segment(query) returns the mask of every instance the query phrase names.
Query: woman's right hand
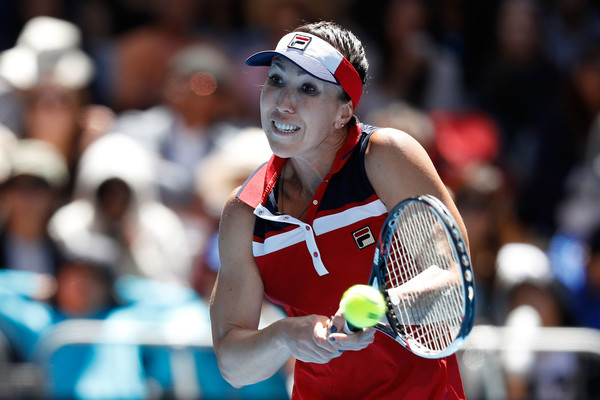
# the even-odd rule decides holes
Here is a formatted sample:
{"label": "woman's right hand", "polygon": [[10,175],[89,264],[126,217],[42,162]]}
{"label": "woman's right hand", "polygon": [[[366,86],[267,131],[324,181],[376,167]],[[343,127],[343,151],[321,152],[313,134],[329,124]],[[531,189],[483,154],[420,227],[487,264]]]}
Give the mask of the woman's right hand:
{"label": "woman's right hand", "polygon": [[291,334],[286,337],[287,344],[292,355],[297,359],[306,362],[310,362],[322,364],[340,356],[347,350],[356,351],[363,349],[373,342],[375,329],[366,329],[351,335],[347,335],[337,328],[337,325],[343,326],[344,321],[342,316],[336,314],[335,319],[329,319],[323,316],[316,315],[288,318],[288,323],[292,324]]}
{"label": "woman's right hand", "polygon": [[287,325],[285,337],[286,344],[292,356],[301,361],[306,362],[322,364],[326,363],[337,357],[341,356],[343,352],[335,345],[335,341],[330,340],[329,333],[329,326],[331,321],[326,317],[318,315],[311,315],[302,317],[290,317],[285,320]]}

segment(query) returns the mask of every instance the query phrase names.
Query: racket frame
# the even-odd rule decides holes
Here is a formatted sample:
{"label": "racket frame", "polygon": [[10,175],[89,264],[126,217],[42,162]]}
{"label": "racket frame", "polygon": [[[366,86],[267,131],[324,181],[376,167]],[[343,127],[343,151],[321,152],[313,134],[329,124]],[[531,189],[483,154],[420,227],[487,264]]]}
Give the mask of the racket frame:
{"label": "racket frame", "polygon": [[[375,254],[369,284],[381,292],[386,302],[386,309],[385,320],[380,321],[374,328],[384,333],[412,352],[424,358],[438,359],[454,354],[462,345],[473,327],[475,312],[475,294],[474,277],[466,243],[456,221],[443,203],[433,195],[421,195],[404,200],[394,207],[389,213],[382,227]],[[455,256],[461,269],[461,274],[463,294],[463,316],[459,332],[454,340],[445,349],[440,352],[423,351],[417,346],[411,346],[404,337],[405,333],[393,310],[393,306],[387,290],[387,270],[386,265],[389,249],[395,226],[399,221],[398,217],[407,206],[415,201],[419,202],[430,208],[443,225]]]}

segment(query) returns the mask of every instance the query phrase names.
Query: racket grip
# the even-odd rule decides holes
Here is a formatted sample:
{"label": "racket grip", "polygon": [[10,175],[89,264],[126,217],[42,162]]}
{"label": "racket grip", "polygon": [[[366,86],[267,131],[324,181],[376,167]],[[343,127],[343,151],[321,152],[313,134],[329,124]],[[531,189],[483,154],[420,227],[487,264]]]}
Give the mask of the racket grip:
{"label": "racket grip", "polygon": [[361,328],[358,328],[354,326],[347,321],[345,321],[343,329],[344,333],[349,334],[353,334],[362,330]]}

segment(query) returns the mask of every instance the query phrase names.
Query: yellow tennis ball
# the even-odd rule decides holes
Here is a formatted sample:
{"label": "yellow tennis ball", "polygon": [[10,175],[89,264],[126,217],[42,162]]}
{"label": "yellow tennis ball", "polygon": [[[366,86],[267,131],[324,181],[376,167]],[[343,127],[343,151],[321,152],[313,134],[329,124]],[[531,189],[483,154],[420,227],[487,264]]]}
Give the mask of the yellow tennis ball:
{"label": "yellow tennis ball", "polygon": [[371,327],[377,324],[384,315],[386,310],[385,301],[381,293],[375,288],[369,285],[358,284],[351,287],[344,292],[340,304],[345,319],[352,325],[358,328],[362,328]]}

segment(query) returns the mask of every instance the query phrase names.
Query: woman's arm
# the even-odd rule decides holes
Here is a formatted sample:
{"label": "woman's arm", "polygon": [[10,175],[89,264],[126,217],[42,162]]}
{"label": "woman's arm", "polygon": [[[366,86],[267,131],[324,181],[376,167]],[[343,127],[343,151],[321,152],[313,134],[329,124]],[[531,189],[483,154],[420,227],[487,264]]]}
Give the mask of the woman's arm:
{"label": "woman's arm", "polygon": [[[213,343],[223,377],[236,388],[266,379],[274,374],[292,357],[308,362],[325,363],[340,355],[338,344],[328,340],[327,333],[328,319],[324,316],[311,315],[306,317],[284,318],[258,331],[261,307],[264,297],[264,290],[260,274],[252,254],[252,236],[255,218],[250,207],[231,196],[224,209],[219,234],[219,249],[221,260],[221,265],[211,300],[210,311],[213,330]],[[362,342],[345,344],[351,349],[357,349],[367,345],[368,338],[363,338]]]}

